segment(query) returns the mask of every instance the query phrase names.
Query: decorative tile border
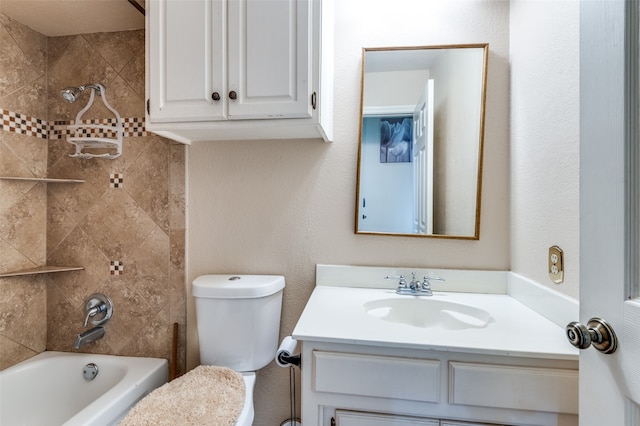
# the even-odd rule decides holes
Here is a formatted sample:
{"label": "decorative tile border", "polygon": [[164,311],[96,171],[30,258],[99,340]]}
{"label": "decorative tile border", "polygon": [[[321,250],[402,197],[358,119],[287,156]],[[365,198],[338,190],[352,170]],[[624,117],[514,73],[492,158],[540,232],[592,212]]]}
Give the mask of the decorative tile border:
{"label": "decorative tile border", "polygon": [[2,130],[22,134],[29,136],[33,136],[47,140],[49,127],[46,121],[26,115],[2,109]]}
{"label": "decorative tile border", "polygon": [[[55,121],[51,124],[44,120],[7,110],[2,109],[2,130],[36,137],[44,139],[61,139],[70,135],[73,132],[66,127],[71,124],[75,124],[74,120],[62,121]],[[122,119],[124,130],[124,137],[139,137],[148,136],[145,127],[145,119],[142,117],[127,117]],[[81,124],[90,124],[115,125],[115,119],[96,119],[92,120],[82,120]],[[115,137],[114,132],[104,131],[100,132],[94,128],[90,136],[105,137]]]}

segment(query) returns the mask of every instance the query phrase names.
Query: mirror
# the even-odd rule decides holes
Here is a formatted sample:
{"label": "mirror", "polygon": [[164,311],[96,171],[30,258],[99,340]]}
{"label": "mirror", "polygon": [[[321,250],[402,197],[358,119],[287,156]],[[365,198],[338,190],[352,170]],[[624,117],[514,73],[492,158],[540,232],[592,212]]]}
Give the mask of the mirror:
{"label": "mirror", "polygon": [[356,206],[356,233],[472,239],[479,239],[481,182],[488,44],[383,48],[363,48],[361,111]]}

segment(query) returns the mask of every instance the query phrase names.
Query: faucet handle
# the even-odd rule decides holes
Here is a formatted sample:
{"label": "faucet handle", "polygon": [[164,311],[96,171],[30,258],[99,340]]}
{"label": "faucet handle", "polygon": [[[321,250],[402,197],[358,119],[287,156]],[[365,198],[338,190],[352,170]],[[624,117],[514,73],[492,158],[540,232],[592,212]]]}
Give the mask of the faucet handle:
{"label": "faucet handle", "polygon": [[[404,275],[394,276],[393,276],[388,275],[383,278],[387,280],[392,279],[398,279],[398,288],[405,288],[407,287],[407,283]],[[415,275],[414,273],[414,277],[415,279]]]}
{"label": "faucet handle", "polygon": [[426,275],[423,277],[422,287],[428,289],[430,289],[431,281],[434,281],[443,282],[446,280],[442,277],[430,277]]}
{"label": "faucet handle", "polygon": [[89,296],[85,304],[85,316],[84,327],[86,327],[91,319],[91,324],[98,326],[102,325],[111,319],[114,309],[113,304],[110,298],[103,294],[97,293]]}

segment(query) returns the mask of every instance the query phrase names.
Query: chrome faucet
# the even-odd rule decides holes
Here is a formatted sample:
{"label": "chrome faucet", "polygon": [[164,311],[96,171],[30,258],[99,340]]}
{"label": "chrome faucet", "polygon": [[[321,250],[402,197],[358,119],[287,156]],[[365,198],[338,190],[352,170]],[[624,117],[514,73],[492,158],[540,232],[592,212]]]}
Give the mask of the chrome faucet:
{"label": "chrome faucet", "polygon": [[87,300],[84,307],[85,315],[83,326],[86,327],[90,323],[95,327],[78,334],[73,344],[73,349],[79,349],[87,344],[95,341],[105,336],[105,330],[102,326],[113,316],[113,304],[110,298],[103,294],[97,293],[90,296]]}
{"label": "chrome faucet", "polygon": [[445,282],[445,279],[441,277],[434,277],[424,276],[422,282],[416,279],[416,273],[412,271],[412,277],[411,282],[407,283],[404,275],[396,276],[385,276],[385,279],[399,279],[398,285],[396,289],[396,293],[402,295],[428,296],[432,296],[433,294],[431,287],[431,281]]}
{"label": "chrome faucet", "polygon": [[90,329],[82,333],[78,334],[73,344],[73,349],[79,349],[87,344],[95,341],[101,338],[105,335],[104,327],[98,326]]}

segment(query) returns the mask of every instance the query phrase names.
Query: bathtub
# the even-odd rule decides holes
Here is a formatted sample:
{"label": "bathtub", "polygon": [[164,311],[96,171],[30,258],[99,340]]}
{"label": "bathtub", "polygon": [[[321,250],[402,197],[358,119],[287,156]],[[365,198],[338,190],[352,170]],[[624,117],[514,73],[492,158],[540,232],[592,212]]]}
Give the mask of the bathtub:
{"label": "bathtub", "polygon": [[[99,426],[114,425],[125,416],[131,407],[144,396],[167,381],[168,371],[168,362],[163,359],[70,353],[48,351],[0,372],[0,425],[5,426],[26,425],[41,426],[66,425],[94,425]],[[88,363],[96,364],[99,372],[92,381],[85,380],[83,371]]]}

